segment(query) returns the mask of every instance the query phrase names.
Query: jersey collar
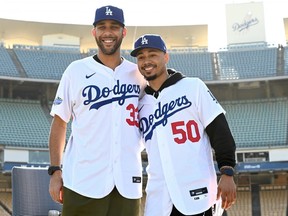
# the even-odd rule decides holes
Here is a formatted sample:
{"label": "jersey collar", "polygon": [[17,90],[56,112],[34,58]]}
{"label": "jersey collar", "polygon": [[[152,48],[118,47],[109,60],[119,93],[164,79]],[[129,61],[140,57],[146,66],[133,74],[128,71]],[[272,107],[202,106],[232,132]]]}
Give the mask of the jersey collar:
{"label": "jersey collar", "polygon": [[145,90],[146,93],[152,95],[156,98],[160,95],[159,94],[163,89],[175,84],[176,83],[180,80],[185,77],[181,72],[176,71],[173,69],[167,69],[169,76],[167,80],[162,84],[158,91],[155,91],[154,89],[149,86],[146,87]]}

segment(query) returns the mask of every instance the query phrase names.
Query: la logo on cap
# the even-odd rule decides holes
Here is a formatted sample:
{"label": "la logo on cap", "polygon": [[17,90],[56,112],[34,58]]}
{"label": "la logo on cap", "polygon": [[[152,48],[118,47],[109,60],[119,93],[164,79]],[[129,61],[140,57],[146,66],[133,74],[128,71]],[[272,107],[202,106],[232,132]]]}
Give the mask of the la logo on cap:
{"label": "la logo on cap", "polygon": [[148,44],[148,39],[144,37],[142,37],[141,45],[142,43],[142,45],[147,44]]}
{"label": "la logo on cap", "polygon": [[106,12],[105,12],[107,16],[109,16],[107,15],[113,16],[113,11],[108,7],[106,7]]}

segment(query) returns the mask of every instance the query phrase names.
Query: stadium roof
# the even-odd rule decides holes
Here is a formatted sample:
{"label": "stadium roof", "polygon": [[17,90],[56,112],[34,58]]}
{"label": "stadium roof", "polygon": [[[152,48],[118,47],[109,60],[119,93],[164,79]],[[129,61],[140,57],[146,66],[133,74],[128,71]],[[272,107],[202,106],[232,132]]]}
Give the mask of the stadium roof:
{"label": "stadium roof", "polygon": [[[80,38],[80,49],[85,52],[90,48],[97,48],[94,39],[91,34],[92,25],[67,24],[49,23],[29,21],[25,21],[6,19],[0,19],[0,42],[2,42],[8,47],[14,44],[35,45],[35,46],[42,45],[42,38],[44,35],[59,34],[74,36]],[[169,49],[183,47],[208,47],[208,24],[200,24],[202,25],[162,26],[127,26],[128,33],[122,44],[122,48],[127,49],[132,49],[133,44],[136,39],[143,34],[148,33],[156,33],[162,35],[162,36],[166,42]],[[284,24],[286,43],[288,40],[288,18],[283,18],[283,26]]]}
{"label": "stadium roof", "polygon": [[[42,45],[42,38],[44,35],[57,34],[71,35],[80,38],[80,49],[85,51],[89,48],[97,48],[94,39],[91,34],[92,25],[57,24],[53,23],[47,23],[27,21],[23,21],[4,19],[0,19],[0,40],[7,46],[12,46],[13,44],[36,45]],[[167,44],[168,48],[189,47],[208,47],[208,25],[189,25],[185,26],[127,26],[128,33],[123,42],[123,49],[131,49],[134,42],[137,38],[143,34],[150,33],[160,34],[163,37]]]}

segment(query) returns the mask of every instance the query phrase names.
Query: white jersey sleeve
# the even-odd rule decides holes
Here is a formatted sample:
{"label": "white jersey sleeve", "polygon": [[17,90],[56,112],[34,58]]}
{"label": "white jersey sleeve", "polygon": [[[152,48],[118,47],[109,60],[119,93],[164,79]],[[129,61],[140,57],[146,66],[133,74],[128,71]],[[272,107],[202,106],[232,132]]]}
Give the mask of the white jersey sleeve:
{"label": "white jersey sleeve", "polygon": [[72,112],[71,99],[72,92],[71,91],[72,86],[69,78],[65,72],[70,69],[68,67],[62,76],[61,80],[58,87],[56,94],[57,96],[54,100],[50,114],[50,115],[54,117],[56,113],[56,115],[57,115],[63,120],[67,123],[69,122]]}
{"label": "white jersey sleeve", "polygon": [[197,79],[193,78],[198,81],[195,83],[197,86],[197,92],[195,95],[196,99],[197,98],[196,102],[196,106],[197,106],[200,118],[205,128],[220,114],[223,113],[225,114],[225,111],[203,81],[199,79]]}

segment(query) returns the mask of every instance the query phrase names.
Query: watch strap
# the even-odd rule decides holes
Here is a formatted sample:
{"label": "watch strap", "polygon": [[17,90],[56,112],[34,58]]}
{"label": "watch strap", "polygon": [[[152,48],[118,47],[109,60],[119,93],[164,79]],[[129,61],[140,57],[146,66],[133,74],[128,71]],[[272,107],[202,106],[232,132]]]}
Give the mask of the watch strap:
{"label": "watch strap", "polygon": [[229,166],[224,166],[220,168],[220,171],[221,175],[226,174],[224,175],[230,176],[234,176],[235,171],[233,167]]}
{"label": "watch strap", "polygon": [[51,175],[53,175],[55,171],[59,170],[62,171],[61,167],[59,166],[49,166],[48,170],[48,174]]}

